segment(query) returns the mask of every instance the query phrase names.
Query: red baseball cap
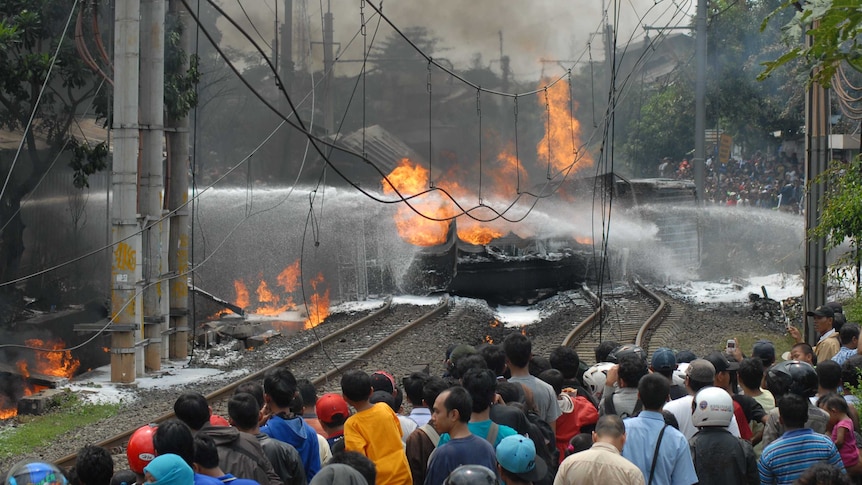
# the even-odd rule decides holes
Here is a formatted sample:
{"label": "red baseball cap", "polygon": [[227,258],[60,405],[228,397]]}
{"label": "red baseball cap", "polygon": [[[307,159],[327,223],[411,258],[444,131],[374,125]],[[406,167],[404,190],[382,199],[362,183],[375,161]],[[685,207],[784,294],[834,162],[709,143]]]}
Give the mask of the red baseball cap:
{"label": "red baseball cap", "polygon": [[348,404],[340,394],[332,393],[327,393],[319,398],[315,406],[317,416],[320,421],[326,423],[330,423],[335,422],[333,418],[337,415],[341,415],[342,419],[345,421],[350,414]]}

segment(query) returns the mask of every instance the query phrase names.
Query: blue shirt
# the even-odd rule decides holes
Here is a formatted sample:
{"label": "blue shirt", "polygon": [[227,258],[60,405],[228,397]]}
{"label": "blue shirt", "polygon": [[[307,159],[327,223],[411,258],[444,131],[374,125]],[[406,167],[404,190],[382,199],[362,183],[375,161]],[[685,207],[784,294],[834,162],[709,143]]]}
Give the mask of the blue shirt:
{"label": "blue shirt", "polygon": [[[661,441],[652,483],[656,485],[690,485],[698,482],[691,455],[688,442],[683,434],[669,425],[665,430]],[[645,482],[649,482],[649,477],[658,437],[665,424],[662,414],[658,412],[644,410],[636,417],[625,419],[626,441],[622,453],[624,457],[636,465],[644,475]]]}
{"label": "blue shirt", "polygon": [[844,362],[852,356],[857,354],[857,349],[853,349],[847,348],[842,346],[836,355],[830,359],[834,361],[840,365],[843,365]]}
{"label": "blue shirt", "polygon": [[786,431],[782,436],[765,447],[758,463],[758,469],[761,483],[767,485],[791,485],[803,472],[816,463],[825,461],[845,472],[842,461],[837,449],[831,439],[808,428]]}
{"label": "blue shirt", "polygon": [[[471,434],[487,440],[491,428],[492,420],[488,420],[475,422],[468,422],[467,426],[471,433]],[[493,444],[494,448],[498,445],[503,438],[517,434],[517,432],[512,428],[508,426],[498,424],[498,430],[497,435]],[[438,447],[450,441],[450,437],[448,433],[445,433],[439,436]]]}
{"label": "blue shirt", "polygon": [[270,418],[265,426],[261,427],[259,431],[270,437],[284,442],[292,446],[299,452],[308,481],[321,469],[320,451],[316,431],[300,417],[295,417],[288,419],[278,415],[274,415]]}
{"label": "blue shirt", "polygon": [[495,448],[484,439],[471,434],[469,437],[450,440],[449,442],[434,449],[429,459],[424,485],[442,485],[450,472],[461,465],[472,464],[484,466],[496,472],[497,462]]}
{"label": "blue shirt", "polygon": [[249,479],[237,478],[231,474],[225,474],[217,479],[224,484],[237,485],[261,485],[257,481]]}

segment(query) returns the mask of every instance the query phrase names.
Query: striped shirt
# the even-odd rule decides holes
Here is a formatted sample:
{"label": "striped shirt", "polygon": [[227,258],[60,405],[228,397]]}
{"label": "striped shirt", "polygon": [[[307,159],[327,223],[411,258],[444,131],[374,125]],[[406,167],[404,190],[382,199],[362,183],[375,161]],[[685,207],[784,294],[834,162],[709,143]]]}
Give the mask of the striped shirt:
{"label": "striped shirt", "polygon": [[812,465],[824,461],[844,471],[843,463],[836,447],[829,437],[819,434],[808,428],[786,431],[781,437],[768,445],[764,450],[758,464],[758,468],[761,484],[791,485],[798,477]]}

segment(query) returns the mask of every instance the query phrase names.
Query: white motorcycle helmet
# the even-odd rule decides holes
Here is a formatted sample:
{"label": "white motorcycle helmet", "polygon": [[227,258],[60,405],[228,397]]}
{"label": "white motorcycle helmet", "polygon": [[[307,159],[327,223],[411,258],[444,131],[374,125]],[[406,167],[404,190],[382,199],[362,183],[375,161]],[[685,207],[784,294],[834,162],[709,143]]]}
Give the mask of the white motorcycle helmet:
{"label": "white motorcycle helmet", "polygon": [[733,401],[728,392],[723,389],[716,387],[707,387],[700,390],[695,397],[692,405],[693,409],[692,414],[692,424],[696,427],[726,427],[730,424],[734,414]]}
{"label": "white motorcycle helmet", "polygon": [[607,373],[615,364],[608,362],[603,362],[595,364],[587,369],[583,375],[583,381],[588,390],[597,398],[601,396],[607,379]]}
{"label": "white motorcycle helmet", "polygon": [[673,370],[672,377],[673,383],[680,386],[684,388],[685,386],[686,371],[689,366],[689,363],[680,363],[674,371]]}

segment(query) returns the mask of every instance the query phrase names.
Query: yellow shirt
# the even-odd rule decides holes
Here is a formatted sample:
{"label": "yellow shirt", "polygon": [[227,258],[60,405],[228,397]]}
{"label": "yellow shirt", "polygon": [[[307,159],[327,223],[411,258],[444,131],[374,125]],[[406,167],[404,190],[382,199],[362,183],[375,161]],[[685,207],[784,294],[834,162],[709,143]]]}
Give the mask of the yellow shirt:
{"label": "yellow shirt", "polygon": [[376,403],[371,408],[357,413],[349,417],[344,426],[344,438],[345,450],[358,452],[364,455],[374,462],[377,470],[377,485],[391,484],[404,485],[412,485],[412,478],[403,442],[401,428],[398,418],[388,405],[384,403]]}

